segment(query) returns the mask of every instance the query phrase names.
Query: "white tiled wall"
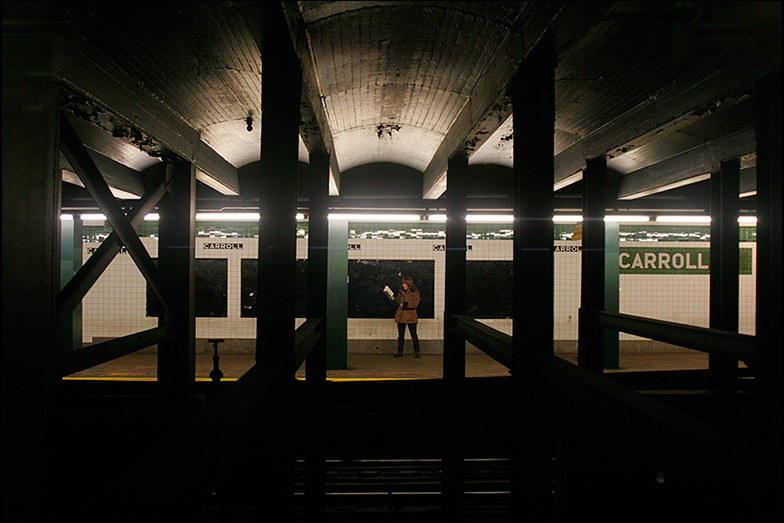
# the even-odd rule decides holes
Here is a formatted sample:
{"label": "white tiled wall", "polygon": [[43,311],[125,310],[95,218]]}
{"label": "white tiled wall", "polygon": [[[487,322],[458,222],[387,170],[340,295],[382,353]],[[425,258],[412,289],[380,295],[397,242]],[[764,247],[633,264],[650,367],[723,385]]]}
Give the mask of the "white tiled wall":
{"label": "white tiled wall", "polygon": [[[158,319],[145,317],[146,286],[143,277],[127,253],[120,253],[83,300],[83,340],[89,343],[95,338],[117,337],[156,327]],[[622,274],[620,278],[620,312],[706,327],[709,321],[709,275],[668,275]],[[196,238],[196,258],[228,258],[228,318],[196,318],[196,338],[214,338],[254,339],[256,330],[255,319],[240,317],[240,270],[242,258],[257,258],[258,239],[249,238],[231,239]],[[382,259],[435,260],[434,319],[420,319],[419,335],[422,340],[442,340],[443,334],[445,251],[433,248],[445,244],[442,239],[351,239],[349,243],[360,244],[360,250],[348,250],[349,259]],[[554,252],[554,334],[556,340],[577,340],[577,311],[579,306],[581,253],[577,252]],[[394,322],[387,319],[369,319],[349,318],[348,323],[348,339],[353,340],[395,340],[397,333]],[[512,260],[512,240],[468,240],[467,260]],[[740,332],[753,335],[755,327],[755,274],[740,276]],[[508,334],[512,333],[512,319],[483,320],[483,322]],[[242,243],[242,249],[205,249],[207,243]],[[158,244],[155,238],[141,238],[151,257],[157,257]],[[297,238],[297,258],[307,258],[307,239]],[[742,243],[741,248],[751,248],[753,255],[752,267],[756,270],[756,243]],[[99,243],[83,243],[84,259],[90,256],[88,250],[99,247]],[[555,246],[577,246],[579,242],[557,241]],[[688,247],[709,247],[709,243],[689,242]],[[638,338],[622,334],[621,340]],[[305,320],[296,319],[295,328]],[[668,246],[663,241],[656,246]]]}

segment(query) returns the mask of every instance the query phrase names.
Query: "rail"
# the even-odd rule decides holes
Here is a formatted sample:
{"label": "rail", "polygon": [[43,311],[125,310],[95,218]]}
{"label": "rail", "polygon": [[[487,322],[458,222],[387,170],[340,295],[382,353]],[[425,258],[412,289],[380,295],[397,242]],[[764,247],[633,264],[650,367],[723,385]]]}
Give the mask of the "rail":
{"label": "rail", "polygon": [[66,376],[141,350],[147,347],[176,337],[174,328],[170,325],[165,325],[137,333],[109,340],[71,351],[58,354],[56,362],[58,372],[61,377]]}
{"label": "rail", "polygon": [[[706,422],[678,409],[639,393],[604,376],[577,366],[553,355],[542,355],[529,350],[521,350],[518,355],[513,353],[513,338],[464,315],[447,315],[447,327],[468,341],[500,363],[511,369],[525,383],[548,397],[556,399],[562,404],[577,408],[581,412],[598,418],[619,420],[627,426],[660,433],[676,434],[710,449],[725,457],[759,472],[774,476],[781,459],[771,457],[770,453],[749,441]],[[512,357],[520,368],[513,368]]]}
{"label": "rail", "polygon": [[605,311],[591,311],[580,308],[579,313],[580,321],[586,321],[593,325],[679,346],[707,353],[728,356],[745,362],[750,365],[756,360],[757,342],[756,337],[732,332],[705,328],[624,314]]}

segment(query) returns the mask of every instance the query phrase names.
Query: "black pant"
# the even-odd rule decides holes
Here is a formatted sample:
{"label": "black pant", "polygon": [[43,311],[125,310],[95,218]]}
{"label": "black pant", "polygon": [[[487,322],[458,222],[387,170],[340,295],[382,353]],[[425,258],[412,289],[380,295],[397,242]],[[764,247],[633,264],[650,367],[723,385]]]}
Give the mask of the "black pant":
{"label": "black pant", "polygon": [[419,339],[417,333],[417,323],[398,323],[398,352],[401,353],[403,352],[404,342],[404,337],[406,325],[408,325],[409,331],[411,335],[413,342],[414,352],[419,354],[420,348]]}

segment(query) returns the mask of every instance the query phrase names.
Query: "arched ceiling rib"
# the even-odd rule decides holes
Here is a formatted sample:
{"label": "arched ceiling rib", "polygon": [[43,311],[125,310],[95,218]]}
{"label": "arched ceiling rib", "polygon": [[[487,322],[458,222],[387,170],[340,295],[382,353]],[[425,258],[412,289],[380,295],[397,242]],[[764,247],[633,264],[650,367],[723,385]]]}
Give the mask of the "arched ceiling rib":
{"label": "arched ceiling rib", "polygon": [[[445,162],[454,151],[465,148],[472,164],[511,165],[513,143],[511,106],[505,92],[514,71],[546,34],[556,58],[555,186],[577,179],[587,157],[608,153],[610,165],[646,190],[672,178],[679,157],[690,165],[713,165],[724,154],[754,154],[747,129],[753,124],[753,81],[781,64],[781,2],[368,2],[282,2],[305,73],[299,159],[308,161],[306,144],[334,151],[333,170],[340,171],[375,163],[398,163],[423,172],[424,192],[435,198],[443,192]],[[236,169],[260,159],[262,64],[257,42],[258,18],[253,2],[62,2],[72,42],[62,80],[66,87],[113,112],[166,147],[194,161],[202,180],[228,195],[237,191]],[[118,153],[110,159],[127,166],[127,155],[101,138],[87,147]],[[253,131],[246,131],[246,117],[253,116]],[[656,174],[659,163],[666,174]]]}

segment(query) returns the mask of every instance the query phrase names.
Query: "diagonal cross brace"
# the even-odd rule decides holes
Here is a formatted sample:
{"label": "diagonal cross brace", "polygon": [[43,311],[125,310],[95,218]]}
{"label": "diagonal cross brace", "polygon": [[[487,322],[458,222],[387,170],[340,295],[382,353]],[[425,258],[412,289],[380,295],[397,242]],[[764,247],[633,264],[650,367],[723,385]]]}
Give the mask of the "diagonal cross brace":
{"label": "diagonal cross brace", "polygon": [[62,115],[60,119],[60,146],[62,151],[79,177],[109,221],[120,240],[126,248],[142,274],[160,301],[167,314],[171,317],[177,317],[175,303],[166,284],[135,231],[112,194],[109,188],[66,116]]}
{"label": "diagonal cross brace", "polygon": [[[93,254],[72,277],[59,293],[56,299],[57,322],[61,323],[71,313],[115,257],[120,251],[122,243],[116,231],[112,232]],[[161,183],[155,190],[148,190],[137,205],[129,212],[130,225],[135,228],[141,223],[146,214],[153,210],[165,193],[165,184]]]}

